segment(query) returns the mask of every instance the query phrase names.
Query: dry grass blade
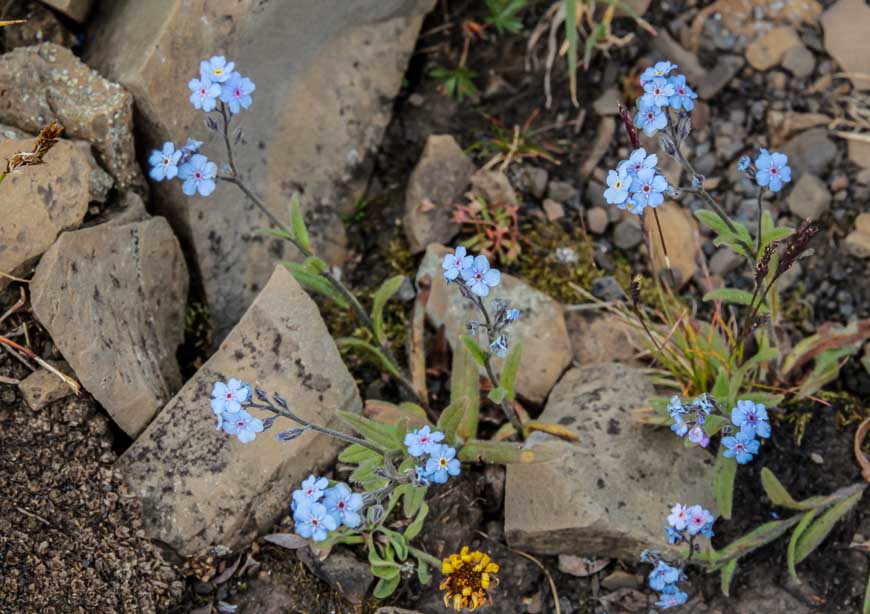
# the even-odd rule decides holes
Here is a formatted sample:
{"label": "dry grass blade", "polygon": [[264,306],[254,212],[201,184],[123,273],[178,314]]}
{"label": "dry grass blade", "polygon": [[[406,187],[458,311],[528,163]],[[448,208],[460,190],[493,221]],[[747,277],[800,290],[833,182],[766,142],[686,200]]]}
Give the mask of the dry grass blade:
{"label": "dry grass blade", "polygon": [[77,396],[80,391],[80,386],[78,382],[72,378],[64,374],[38,356],[33,352],[27,348],[18,344],[4,336],[0,336],[0,344],[4,345],[14,350],[23,354],[36,362],[41,366],[60,379],[71,388]]}

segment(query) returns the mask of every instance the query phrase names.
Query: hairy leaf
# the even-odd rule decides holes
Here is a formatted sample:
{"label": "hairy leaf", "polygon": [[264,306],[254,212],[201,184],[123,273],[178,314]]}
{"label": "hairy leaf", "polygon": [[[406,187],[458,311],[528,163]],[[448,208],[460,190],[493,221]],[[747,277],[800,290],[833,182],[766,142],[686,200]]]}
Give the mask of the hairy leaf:
{"label": "hairy leaf", "polygon": [[395,432],[391,425],[386,425],[353,413],[345,411],[338,411],[338,417],[365,438],[368,441],[382,448],[386,451],[402,450],[403,442],[395,436]]}
{"label": "hairy leaf", "polygon": [[720,578],[721,580],[721,591],[726,597],[730,596],[730,586],[737,568],[738,559],[735,558],[728,562],[722,570]]}
{"label": "hairy leaf", "polygon": [[728,458],[724,456],[725,446],[721,445],[713,469],[713,484],[714,494],[719,513],[726,519],[730,519],[732,515],[734,484],[737,468],[737,461],[733,458]]}
{"label": "hairy leaf", "polygon": [[428,514],[429,510],[428,504],[424,502],[420,507],[416,517],[413,522],[409,524],[404,533],[404,539],[410,542],[419,535],[422,530],[425,519]]}
{"label": "hairy leaf", "polygon": [[522,343],[516,342],[510,350],[507,356],[502,369],[499,385],[505,390],[505,395],[509,401],[515,400],[515,391],[516,381],[521,359],[522,349]]}
{"label": "hairy leaf", "polygon": [[540,444],[527,448],[518,443],[471,440],[461,447],[457,455],[460,460],[466,462],[482,462],[496,464],[523,463],[524,464],[546,462],[556,459],[565,453],[560,444],[555,445],[549,444]]}
{"label": "hairy leaf", "polygon": [[439,417],[437,427],[440,431],[444,433],[446,442],[452,446],[456,441],[456,433],[460,423],[465,414],[468,403],[467,399],[461,399],[451,403],[448,407],[444,409]]}
{"label": "hairy leaf", "polygon": [[383,311],[386,303],[399,289],[406,276],[401,275],[397,275],[385,280],[373,296],[372,318],[375,337],[380,344],[386,344],[388,340],[383,329]]}
{"label": "hairy leaf", "polygon": [[348,308],[349,306],[345,298],[338,293],[323,276],[310,272],[302,264],[286,261],[282,263],[290,270],[294,277],[301,285],[307,289],[324,295],[332,300],[338,305],[343,308]]}
{"label": "hairy leaf", "polygon": [[450,386],[451,384],[451,404],[458,402],[464,402],[464,411],[455,430],[456,435],[465,440],[476,438],[479,420],[480,400],[480,373],[478,367],[478,359],[473,357],[475,349],[483,353],[471,337],[463,336],[463,344],[458,346],[454,349]]}
{"label": "hairy leaf", "polygon": [[839,501],[828,509],[814,522],[806,529],[798,540],[795,550],[794,562],[799,565],[814,549],[820,545],[829,534],[836,523],[856,505],[863,495],[863,489],[849,497]]}
{"label": "hairy leaf", "polygon": [[800,582],[796,571],[796,551],[798,542],[805,531],[816,515],[816,510],[814,509],[805,513],[793,532],[788,545],[787,552],[787,563],[789,572],[793,579]]}
{"label": "hairy leaf", "polygon": [[382,458],[379,454],[368,448],[359,444],[352,444],[347,447],[339,454],[338,458],[341,462],[350,463],[358,463],[371,458]]}
{"label": "hairy leaf", "polygon": [[362,351],[367,354],[369,358],[391,375],[398,379],[402,378],[401,374],[398,370],[390,361],[380,348],[378,348],[363,340],[352,337],[343,337],[336,340],[336,344],[340,347],[346,347]]}
{"label": "hairy leaf", "polygon": [[290,201],[291,226],[297,243],[302,247],[305,252],[310,253],[311,249],[309,236],[300,207],[299,197],[299,193],[294,193]]}

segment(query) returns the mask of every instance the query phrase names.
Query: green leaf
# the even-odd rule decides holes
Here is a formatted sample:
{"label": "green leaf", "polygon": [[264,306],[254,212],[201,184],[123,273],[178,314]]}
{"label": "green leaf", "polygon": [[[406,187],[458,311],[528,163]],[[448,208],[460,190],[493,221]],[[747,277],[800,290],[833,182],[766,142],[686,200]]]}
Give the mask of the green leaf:
{"label": "green leaf", "polygon": [[289,233],[281,229],[264,228],[260,228],[255,231],[259,234],[266,235],[285,240],[290,240],[294,237]]}
{"label": "green leaf", "polygon": [[556,443],[540,444],[527,448],[518,443],[475,440],[470,440],[459,450],[457,456],[462,462],[481,462],[498,464],[521,463],[525,464],[551,461],[564,455],[563,444]]}
{"label": "green leaf", "polygon": [[[504,389],[506,398],[512,402],[515,398],[515,389],[516,381],[521,359],[522,349],[522,343],[516,342],[510,350],[505,360],[502,370],[500,378],[499,386]],[[496,401],[498,404],[502,401]]]}
{"label": "green leaf", "polygon": [[400,581],[400,577],[397,572],[395,576],[390,578],[380,578],[373,592],[374,597],[378,599],[384,599],[390,596],[395,590],[397,588]]}
{"label": "green leaf", "polygon": [[395,432],[390,425],[383,424],[351,412],[343,411],[337,412],[341,420],[347,424],[371,443],[382,448],[386,451],[402,450],[403,442],[395,436]]}
{"label": "green leaf", "polygon": [[793,234],[794,230],[790,228],[782,227],[777,227],[764,235],[763,246],[765,246],[775,241],[779,241]]}
{"label": "green leaf", "polygon": [[362,482],[369,482],[381,478],[377,478],[374,473],[374,469],[378,467],[382,464],[382,459],[376,458],[369,458],[358,463],[356,468],[349,477],[349,481]]}
{"label": "green leaf", "polygon": [[377,530],[385,535],[400,561],[406,561],[408,554],[408,548],[405,536],[395,531],[381,527]]}
{"label": "green leaf", "polygon": [[358,463],[371,458],[382,458],[379,454],[368,448],[359,444],[352,444],[347,447],[339,454],[338,458],[341,462],[350,463]]}
{"label": "green leaf", "polygon": [[578,56],[577,41],[577,0],[565,0],[566,4],[566,18],[565,23],[568,46],[568,53],[569,75],[571,100],[575,107],[578,106],[577,95],[577,60]]}
{"label": "green leaf", "polygon": [[444,409],[439,417],[437,425],[437,429],[444,433],[446,442],[452,445],[456,442],[456,431],[466,411],[467,402],[464,398],[451,403],[448,407]]}
{"label": "green leaf", "polygon": [[417,573],[419,582],[423,585],[428,585],[431,580],[431,576],[428,567],[427,563],[422,560],[423,559],[418,559],[417,569]]}
{"label": "green leaf", "polygon": [[492,402],[496,404],[500,404],[505,399],[507,395],[507,391],[502,386],[498,386],[490,390],[488,397]]}
{"label": "green leaf", "polygon": [[720,432],[725,425],[730,424],[730,420],[720,415],[712,414],[706,417],[703,427],[705,433],[709,438]]}
{"label": "green leaf", "polygon": [[474,359],[480,367],[485,367],[486,355],[484,351],[472,337],[463,334],[460,338],[463,344],[469,351]]}
{"label": "green leaf", "polygon": [[[405,494],[403,500],[403,513],[406,518],[410,518],[417,514],[424,504],[425,498],[428,488],[410,485],[409,489]],[[413,538],[408,537],[406,531],[406,539],[410,540]]]}
{"label": "green leaf", "polygon": [[404,275],[397,275],[385,280],[373,296],[372,318],[375,337],[380,344],[387,344],[387,339],[383,329],[383,311],[386,303],[399,289],[405,277]]}
{"label": "green leaf", "polygon": [[299,193],[294,193],[290,201],[290,207],[291,225],[296,241],[304,252],[311,253],[311,249],[309,236],[300,207],[299,197]]}
{"label": "green leaf", "polygon": [[799,504],[788,492],[772,471],[765,467],[762,468],[760,478],[765,493],[773,505],[793,509],[802,509]]}
{"label": "green leaf", "polygon": [[521,31],[523,26],[522,22],[517,16],[520,11],[526,6],[526,0],[486,0],[486,4],[490,14],[486,19],[487,23],[492,24],[501,35],[506,32],[517,33]]}
{"label": "green leaf", "polygon": [[726,519],[730,519],[732,515],[734,484],[737,468],[736,459],[724,457],[724,453],[726,449],[724,445],[720,445],[720,449],[713,467],[713,488],[718,510],[722,517]]}
{"label": "green leaf", "polygon": [[796,571],[796,551],[797,545],[802,535],[814,518],[816,513],[815,508],[805,513],[803,517],[793,532],[788,545],[787,552],[787,563],[789,572],[793,579],[800,582]]}
{"label": "green leaf", "polygon": [[705,210],[699,210],[695,212],[695,216],[704,224],[710,228],[719,235],[730,235],[732,234],[726,223],[713,211]]}
{"label": "green leaf", "polygon": [[322,294],[332,300],[338,305],[343,308],[348,308],[349,305],[343,296],[338,293],[323,276],[311,272],[303,265],[293,262],[286,261],[282,263],[290,270],[294,277],[301,285],[309,290]]}
{"label": "green leaf", "polygon": [[798,540],[795,550],[795,565],[801,562],[820,545],[829,534],[836,523],[856,505],[863,495],[863,489],[849,497],[841,500],[828,509],[811,525],[807,528]]}
{"label": "green leaf", "polygon": [[730,596],[730,586],[736,571],[738,559],[735,558],[728,562],[722,570],[720,579],[721,581],[721,591],[726,597]]}
{"label": "green leaf", "polygon": [[425,519],[429,511],[428,505],[424,502],[420,507],[416,517],[413,522],[409,524],[404,533],[404,539],[410,542],[419,535],[422,530]]}
{"label": "green leaf", "polygon": [[712,392],[713,397],[719,402],[727,402],[729,391],[729,377],[727,372],[725,369],[720,367]]}
{"label": "green leaf", "polygon": [[763,524],[741,537],[735,540],[719,551],[716,556],[716,560],[726,562],[743,556],[779,538],[798,522],[798,516],[786,520],[772,521]]}
{"label": "green leaf", "polygon": [[832,349],[821,352],[814,360],[814,368],[804,381],[798,392],[798,397],[808,397],[812,395],[828,383],[836,379],[839,373],[843,359],[854,354],[858,351],[858,346],[836,349]]}
{"label": "green leaf", "polygon": [[[703,300],[706,301],[719,300],[727,304],[734,304],[747,306],[751,305],[753,294],[743,290],[728,288],[720,288],[709,291],[704,295]],[[763,305],[759,308],[759,313],[766,313],[767,307]]]}
{"label": "green leaf", "polygon": [[378,348],[363,340],[351,337],[343,337],[336,340],[336,344],[340,347],[345,347],[363,351],[378,365],[394,377],[399,379],[403,377],[396,367],[390,361],[380,348]]}
{"label": "green leaf", "polygon": [[780,353],[778,349],[768,347],[757,352],[753,357],[749,359],[735,372],[730,381],[728,398],[730,408],[736,404],[738,395],[745,379],[747,374],[753,369],[764,363],[772,361],[779,357]]}
{"label": "green leaf", "polygon": [[[451,404],[463,402],[463,413],[458,424],[455,429],[455,435],[465,440],[476,438],[478,428],[480,404],[480,372],[471,350],[467,344],[463,343],[455,348],[453,356],[450,386],[451,386]],[[468,337],[462,337],[463,340],[468,339],[476,348],[476,344]]]}
{"label": "green leaf", "polygon": [[870,614],[870,576],[868,576],[868,581],[867,586],[865,592],[862,614]]}

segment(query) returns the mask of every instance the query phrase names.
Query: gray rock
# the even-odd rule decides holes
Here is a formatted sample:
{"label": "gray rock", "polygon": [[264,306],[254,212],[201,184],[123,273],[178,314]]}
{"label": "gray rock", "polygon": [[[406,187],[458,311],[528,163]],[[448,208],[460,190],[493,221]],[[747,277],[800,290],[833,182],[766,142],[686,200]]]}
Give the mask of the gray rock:
{"label": "gray rock", "polygon": [[698,84],[698,94],[702,99],[709,100],[716,96],[720,91],[726,87],[739,72],[745,64],[745,60],[742,56],[730,55],[724,55],[719,57],[716,64],[713,69],[705,73],[703,78]]}
{"label": "gray rock", "polygon": [[548,170],[529,164],[523,165],[523,179],[524,187],[530,194],[536,198],[543,198],[546,191],[549,175]]}
{"label": "gray rock", "polygon": [[786,271],[782,274],[777,282],[777,287],[780,291],[784,291],[790,288],[801,278],[803,273],[801,264],[798,260]]}
{"label": "gray rock", "polygon": [[76,146],[81,150],[88,161],[90,169],[89,176],[89,198],[91,202],[105,203],[107,197],[109,192],[114,186],[114,181],[111,175],[102,168],[94,156],[90,143],[83,141],[75,141]]}
{"label": "gray rock", "polygon": [[564,217],[565,213],[564,207],[562,203],[547,197],[542,204],[542,207],[549,221],[555,221]]}
{"label": "gray rock", "polygon": [[615,246],[624,250],[629,250],[638,246],[642,240],[642,234],[640,224],[636,216],[631,216],[622,219],[614,228],[613,239]]}
{"label": "gray rock", "polygon": [[[332,265],[343,265],[347,240],[342,220],[365,190],[372,162],[371,152],[378,147],[425,14],[431,9],[434,0],[362,0],[349,4],[342,0],[300,0],[288,3],[223,0],[195,3],[185,0],[163,0],[159,2],[102,2],[90,23],[86,59],[104,75],[124,85],[135,95],[138,115],[144,128],[142,150],[158,147],[165,139],[181,143],[188,136],[204,140],[203,150],[218,160],[224,159],[222,137],[201,127],[205,115],[189,104],[187,82],[198,74],[199,61],[212,55],[225,55],[257,85],[252,108],[241,115],[245,139],[235,150],[235,162],[247,181],[284,223],[289,223],[288,201],[295,192],[302,192],[301,204],[318,255]],[[195,253],[218,344],[233,326],[269,278],[277,262],[298,256],[286,242],[265,238],[253,230],[270,226],[269,220],[231,185],[221,184],[209,198],[183,196],[178,181],[154,183],[156,213],[167,216]]]}
{"label": "gray rock", "polygon": [[724,277],[737,269],[742,265],[746,263],[746,259],[727,246],[720,246],[709,260],[710,273]]}
{"label": "gray rock", "polygon": [[609,87],[593,104],[593,108],[596,113],[601,116],[608,115],[618,115],[618,105],[622,103],[622,96],[618,88],[614,87]]}
{"label": "gray rock", "polygon": [[790,158],[788,162],[793,174],[793,180],[797,180],[805,172],[819,176],[823,175],[836,156],[837,151],[836,144],[829,138],[827,128],[814,128],[803,132],[790,139],[780,150]]}
{"label": "gray rock", "polygon": [[680,70],[685,74],[689,82],[700,83],[705,75],[706,71],[700,63],[696,55],[687,50],[683,47],[664,29],[660,29],[657,35],[651,41],[654,48],[663,57],[668,58],[679,66]]}
{"label": "gray rock", "polygon": [[[68,397],[74,393],[73,389],[56,375],[44,367],[31,374],[19,383],[19,389],[25,401],[32,411],[38,411],[53,402]],[[69,365],[61,361],[50,361],[50,365],[68,377],[73,375]]]}
{"label": "gray rock", "polygon": [[578,194],[577,188],[572,183],[561,181],[550,181],[547,190],[547,196],[552,199],[562,203],[568,202]]}
{"label": "gray rock", "polygon": [[[214,382],[234,377],[282,395],[302,417],[330,428],[342,428],[336,410],[359,412],[362,406],[354,380],[345,367],[314,302],[284,267],[277,267],[267,285],[225,341],[115,464],[135,495],[142,499],[144,528],[149,535],[187,557],[217,543],[234,549],[245,544],[286,512],[291,493],[305,477],[331,464],[341,446],[334,439],[310,431],[289,444],[277,441],[270,430],[245,445],[215,428],[215,418],[209,402]],[[273,428],[283,430],[293,425],[282,418]],[[260,418],[268,414],[252,410]]]}
{"label": "gray rock", "polygon": [[[688,448],[667,429],[644,426],[633,420],[631,411],[644,406],[655,390],[640,372],[625,366],[611,363],[588,366],[568,371],[552,392],[540,420],[560,424],[579,436],[578,444],[559,442],[563,456],[553,461],[528,465],[508,465],[505,504],[505,527],[507,539],[511,547],[541,554],[578,554],[633,559],[645,548],[667,549],[662,523],[674,501],[684,501],[712,508],[710,454],[699,448]],[[533,434],[526,445],[531,448],[545,440],[545,436]]]}
{"label": "gray rock", "polygon": [[604,301],[616,301],[625,298],[625,293],[613,276],[606,276],[594,279],[591,284],[591,291],[594,296]]}
{"label": "gray rock", "polygon": [[615,208],[608,205],[608,204],[604,198],[603,193],[606,189],[604,185],[597,181],[591,180],[589,183],[585,192],[585,196],[589,206],[598,206],[606,209],[611,208]]}
{"label": "gray rock", "polygon": [[[510,338],[522,341],[523,349],[516,391],[521,396],[536,403],[543,402],[552,387],[571,361],[572,351],[560,305],[550,297],[536,290],[520,279],[503,273],[500,285],[492,290],[486,301],[487,305],[494,298],[510,300],[512,307],[520,309],[521,315],[518,321],[510,326]],[[448,287],[444,282],[441,265],[444,256],[449,250],[443,246],[433,244],[428,247],[417,274],[417,281],[428,274],[432,285],[426,309],[427,320],[436,328],[446,326],[446,338],[451,347],[455,347],[460,334],[466,334],[466,322],[482,319],[479,313],[460,293],[455,287]],[[497,358],[492,360],[496,371],[500,371],[502,362]]]}
{"label": "gray rock", "polygon": [[187,270],[179,244],[165,219],[154,218],[149,221],[121,226],[101,226],[64,233],[40,261],[31,285],[31,297],[35,316],[46,329],[80,381],[127,434],[136,437],[183,383],[175,356],[183,338],[188,286]]}
{"label": "gray rock", "polygon": [[790,211],[795,215],[801,218],[810,218],[817,221],[828,209],[831,202],[831,195],[823,181],[814,175],[805,172],[797,182],[789,195],[787,202]]}
{"label": "gray rock", "polygon": [[586,212],[588,229],[591,233],[600,235],[606,232],[609,222],[609,218],[607,210],[601,207],[593,207]]}
{"label": "gray rock", "polygon": [[644,340],[640,338],[637,332],[631,325],[611,316],[591,316],[582,312],[567,312],[566,320],[576,363],[580,365],[614,362],[632,365],[635,361],[635,355],[645,348]]}
{"label": "gray rock", "polygon": [[422,252],[429,243],[448,243],[459,230],[459,225],[452,221],[452,206],[459,201],[467,187],[471,176],[477,169],[451,135],[433,135],[428,138],[421,157],[409,179],[406,191],[403,227],[412,253]]}
{"label": "gray rock", "polygon": [[312,552],[310,548],[303,548],[296,551],[299,558],[311,571],[334,589],[340,593],[352,604],[360,606],[367,596],[369,588],[374,580],[368,562],[360,559],[350,552],[340,549],[333,550],[325,560],[321,560],[317,554]]}
{"label": "gray rock", "polygon": [[484,198],[488,204],[499,204],[518,205],[519,203],[516,193],[508,178],[503,172],[496,170],[487,170],[481,169],[472,175],[471,180],[472,192],[477,196]]}
{"label": "gray rock", "polygon": [[796,77],[801,79],[809,77],[813,72],[815,68],[815,58],[812,52],[804,46],[797,46],[786,51],[782,59],[782,66]]}

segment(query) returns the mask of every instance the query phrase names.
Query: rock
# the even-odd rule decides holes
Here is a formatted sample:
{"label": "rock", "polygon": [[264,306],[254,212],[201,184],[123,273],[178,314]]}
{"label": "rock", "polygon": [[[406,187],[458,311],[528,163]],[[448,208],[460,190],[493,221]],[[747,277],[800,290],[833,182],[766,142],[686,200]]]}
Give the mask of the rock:
{"label": "rock", "polygon": [[[523,348],[517,384],[517,394],[535,403],[541,403],[564,370],[571,362],[572,350],[561,308],[558,303],[548,296],[536,290],[518,278],[502,273],[500,285],[492,290],[486,301],[487,306],[494,297],[509,300],[512,306],[521,310],[520,320],[511,325],[510,337],[522,342]],[[426,310],[427,319],[436,328],[446,326],[446,339],[453,348],[458,341],[459,335],[466,332],[465,326],[468,321],[480,319],[480,315],[467,299],[463,298],[456,288],[447,288],[443,278],[441,264],[444,254],[451,250],[439,245],[430,245],[417,273],[417,281],[427,274],[433,280]],[[496,358],[492,361],[498,373],[501,367],[501,360]]]}
{"label": "rock", "polygon": [[591,179],[584,194],[588,200],[589,205],[594,206],[598,206],[606,209],[613,208],[605,201],[603,194],[606,188],[602,183]]}
{"label": "rock", "polygon": [[812,52],[802,45],[801,46],[793,47],[785,52],[782,59],[782,66],[796,77],[802,79],[809,77],[813,72],[815,68],[815,58]]}
{"label": "rock", "polygon": [[127,434],[135,438],[179,388],[182,382],[175,355],[183,339],[188,286],[187,270],[179,244],[165,219],[155,218],[148,221],[124,226],[101,226],[64,233],[40,261],[31,285],[31,298],[35,316],[46,329],[82,384]]}
{"label": "rock", "polygon": [[625,294],[619,284],[614,277],[609,276],[595,278],[591,284],[591,293],[597,298],[604,301],[618,301],[626,298]]}
{"label": "rock", "polygon": [[580,365],[613,362],[633,364],[635,355],[644,348],[643,339],[639,338],[632,326],[613,316],[590,316],[581,312],[567,312],[566,321],[576,363]]}
{"label": "rock", "polygon": [[870,143],[865,142],[854,139],[848,139],[848,156],[850,160],[860,167],[865,169],[870,168]]}
{"label": "rock", "polygon": [[574,185],[568,182],[560,181],[550,181],[547,191],[547,196],[552,199],[562,203],[568,202],[577,195],[578,191]]}
{"label": "rock", "polygon": [[824,30],[825,49],[837,62],[844,72],[857,75],[851,79],[855,89],[870,89],[870,81],[860,75],[870,74],[870,39],[867,35],[867,23],[870,23],[870,9],[864,0],[839,0],[825,11],[821,17],[821,23]]}
{"label": "rock", "polygon": [[807,217],[817,221],[828,209],[832,198],[824,181],[809,173],[804,173],[797,182],[789,195],[787,202],[790,211],[795,215],[803,219]]}
{"label": "rock", "polygon": [[606,209],[599,207],[592,207],[586,212],[588,229],[591,233],[600,235],[606,232],[609,222],[609,216]]}
{"label": "rock", "polygon": [[746,62],[743,57],[734,55],[723,55],[718,58],[715,66],[710,70],[705,72],[704,76],[698,84],[698,93],[701,98],[707,100],[711,100],[734,79]]}
{"label": "rock", "polygon": [[669,201],[657,208],[663,237],[659,233],[657,224],[651,213],[647,213],[646,225],[654,270],[658,272],[668,268],[667,262],[661,240],[664,240],[670,262],[670,268],[679,272],[678,282],[681,287],[691,279],[697,270],[696,255],[699,242],[699,233],[697,221],[690,211],[682,207],[677,202]]}
{"label": "rock", "polygon": [[667,58],[679,66],[681,72],[686,75],[687,79],[690,83],[701,83],[706,72],[695,55],[683,47],[663,28],[659,30],[657,34],[651,41],[654,49],[664,58]]}
{"label": "rock", "polygon": [[599,163],[606,153],[613,142],[614,136],[616,132],[616,118],[609,116],[602,116],[595,131],[596,138],[580,168],[580,172],[581,176],[592,176],[598,167]]}
{"label": "rock", "polygon": [[80,61],[70,50],[51,43],[45,43],[37,46],[16,49],[0,57],[0,120],[35,134],[50,121],[57,120],[64,128],[66,137],[86,140],[93,145],[100,161],[122,188],[144,188],[144,179],[137,164],[132,131],[132,96],[120,86],[105,79]]}
{"label": "rock", "polygon": [[836,145],[828,136],[828,131],[824,128],[814,128],[803,132],[792,138],[782,147],[781,151],[790,157],[788,163],[792,170],[793,181],[797,180],[802,173],[807,172],[815,175],[821,176],[835,158],[837,151]]}
{"label": "rock", "polygon": [[[45,164],[19,169],[3,181],[0,202],[0,271],[12,275],[22,275],[36,259],[51,247],[60,233],[78,227],[87,212],[89,196],[89,165],[81,151],[71,142],[61,139],[44,157]],[[32,150],[36,139],[0,141],[0,160],[5,160],[16,152]],[[8,278],[0,276],[0,291],[10,283]]]}
{"label": "rock", "polygon": [[[277,267],[267,285],[217,351],[170,402],[116,463],[133,493],[142,498],[146,533],[188,556],[217,543],[236,549],[272,524],[277,517],[286,512],[291,493],[306,476],[331,464],[341,446],[332,438],[310,431],[289,444],[278,442],[270,432],[245,445],[215,428],[214,415],[209,404],[213,382],[235,377],[282,395],[300,416],[331,428],[341,428],[335,411],[342,410],[360,413],[361,404],[354,380],[345,367],[314,302],[284,267]],[[284,429],[292,425],[282,418],[274,427]]]}
{"label": "rock", "polygon": [[482,197],[488,204],[503,205],[509,205],[516,206],[519,202],[515,192],[509,180],[505,174],[499,171],[480,169],[471,178],[472,191],[475,196]]}
{"label": "rock", "polygon": [[296,551],[299,558],[309,569],[313,573],[342,595],[352,604],[360,606],[367,596],[369,588],[374,579],[367,561],[361,560],[350,552],[339,549],[333,550],[325,560],[320,560],[319,556],[309,548],[303,548]]}
{"label": "rock", "polygon": [[150,218],[145,208],[144,203],[139,195],[131,191],[125,191],[116,196],[102,212],[98,217],[99,223],[116,226],[120,226],[132,223],[144,221]]}
{"label": "rock", "polygon": [[[142,150],[156,148],[166,139],[182,144],[188,136],[205,141],[202,151],[219,160],[224,160],[222,138],[202,127],[205,116],[188,103],[188,81],[196,76],[201,59],[224,54],[257,85],[252,108],[242,113],[245,141],[234,150],[235,163],[248,182],[284,223],[289,223],[288,201],[295,192],[302,192],[301,203],[317,254],[333,266],[344,263],[347,239],[341,219],[364,193],[372,163],[370,153],[379,145],[423,19],[434,0],[362,0],[352,4],[305,0],[290,3],[228,0],[192,3],[188,0],[164,0],[160,2],[100,2],[90,24],[86,60],[108,77],[121,83],[134,94],[144,130]],[[253,230],[271,225],[267,217],[244,200],[237,188],[223,184],[208,198],[183,196],[179,181],[154,184],[156,212],[166,216],[195,253],[214,326],[216,344],[227,334],[269,278],[277,262],[298,256],[286,242],[265,238]]]}
{"label": "rock", "polygon": [[784,291],[793,286],[795,282],[802,278],[803,272],[800,261],[796,261],[786,272],[782,273],[777,283],[777,287],[780,291]]}
{"label": "rock", "polygon": [[855,225],[856,231],[866,234],[870,235],[870,213],[861,213],[856,217],[855,221]]}
{"label": "rock", "polygon": [[812,128],[825,125],[832,121],[831,117],[818,113],[800,113],[792,111],[780,111],[772,110],[767,112],[767,123],[771,147],[778,147],[794,134]]}
{"label": "rock", "polygon": [[[619,364],[600,364],[569,370],[553,390],[540,420],[560,424],[580,436],[577,444],[559,443],[565,455],[553,461],[531,465],[512,464],[507,467],[505,510],[505,529],[509,546],[539,554],[577,554],[633,559],[645,548],[667,549],[662,522],[674,501],[688,501],[713,508],[710,486],[712,462],[709,453],[699,448],[688,448],[667,429],[644,426],[632,419],[631,411],[644,406],[656,391],[639,371]],[[534,433],[525,445],[532,447],[548,438]]]}
{"label": "rock", "polygon": [[555,221],[564,217],[565,213],[563,205],[559,202],[550,198],[546,198],[543,203],[542,207],[549,221]]}
{"label": "rock", "polygon": [[36,45],[45,42],[50,42],[66,47],[72,47],[76,42],[75,37],[52,11],[39,2],[32,0],[21,0],[17,2],[8,4],[4,7],[3,18],[7,20],[18,19],[26,19],[25,23],[3,28],[0,32],[2,40],[2,47],[7,51],[20,47]]}
{"label": "rock", "polygon": [[772,29],[758,39],[749,44],[746,50],[746,59],[753,68],[760,71],[766,71],[780,63],[786,51],[792,48],[802,46],[799,36],[791,26],[780,26]]}
{"label": "rock", "polygon": [[725,246],[720,246],[709,260],[709,269],[712,274],[724,277],[737,269],[746,262],[745,258],[729,247]]}
{"label": "rock", "polygon": [[76,146],[82,151],[89,164],[88,184],[89,190],[89,199],[91,202],[104,203],[110,191],[114,185],[114,181],[111,175],[104,170],[99,164],[93,154],[91,146],[87,141],[75,141]]}
{"label": "rock", "polygon": [[593,108],[596,113],[601,116],[608,115],[618,115],[618,105],[622,103],[622,95],[617,87],[609,87],[593,104]]}
{"label": "rock", "polygon": [[448,243],[459,230],[459,225],[452,221],[452,206],[461,199],[472,175],[476,169],[474,164],[450,135],[431,135],[427,140],[422,155],[408,181],[405,200],[404,230],[412,253],[422,252],[429,243]]}
{"label": "rock", "polygon": [[857,230],[847,235],[844,241],[844,244],[847,252],[854,257],[863,259],[870,258],[870,233]]}
{"label": "rock", "polygon": [[629,250],[638,246],[642,240],[642,234],[639,220],[637,216],[631,215],[620,220],[616,225],[614,229],[613,238],[614,244],[619,248],[625,250]]}
{"label": "rock", "polygon": [[522,176],[525,190],[532,194],[536,198],[543,198],[546,191],[549,175],[548,170],[527,164],[523,166]]}
{"label": "rock", "polygon": [[[68,397],[73,394],[72,388],[44,367],[28,375],[19,385],[19,389],[25,401],[32,411],[39,411],[52,402]],[[52,366],[66,375],[71,376],[73,372],[66,363],[55,361],[49,361]]]}
{"label": "rock", "polygon": [[80,22],[84,22],[90,10],[93,0],[41,0],[46,4],[59,11],[76,21]]}

